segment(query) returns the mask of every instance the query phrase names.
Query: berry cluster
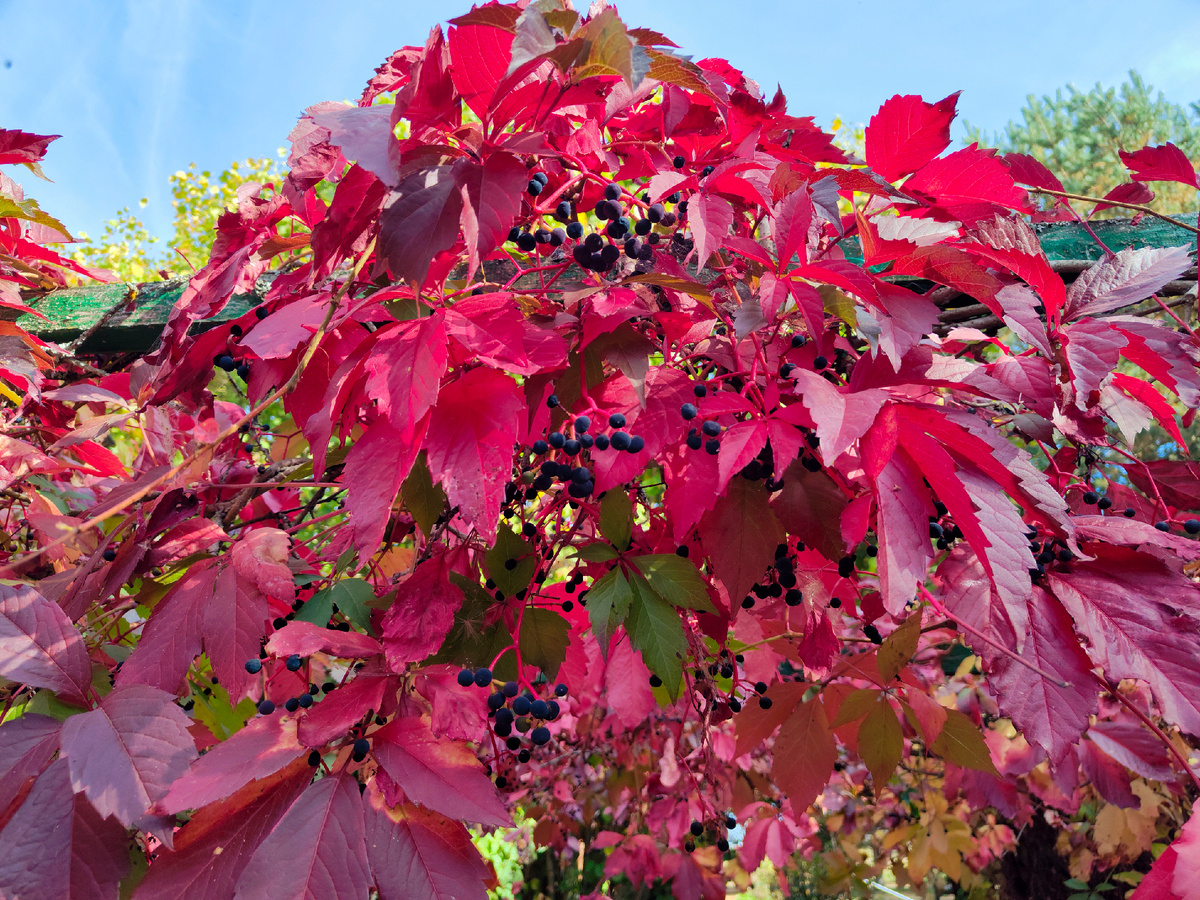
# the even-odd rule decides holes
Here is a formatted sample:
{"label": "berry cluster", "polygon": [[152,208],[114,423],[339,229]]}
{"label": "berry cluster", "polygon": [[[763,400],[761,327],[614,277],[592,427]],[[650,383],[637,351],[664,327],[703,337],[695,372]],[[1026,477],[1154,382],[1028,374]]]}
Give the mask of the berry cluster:
{"label": "berry cluster", "polygon": [[[624,432],[627,421],[623,414],[615,413],[608,416],[608,426],[613,430],[611,434],[591,435],[592,419],[586,415],[576,417],[567,432],[553,431],[544,440],[539,439],[530,446],[535,455],[544,455],[552,451],[558,451],[568,459],[578,457],[585,452],[613,450],[632,453],[640,452],[645,446],[645,438]],[[591,470],[586,466],[546,459],[540,466],[540,474],[532,480],[531,488],[538,492],[548,490],[556,479],[568,485],[568,495],[575,499],[582,499],[592,495],[595,485]],[[546,404],[552,408],[559,406],[559,398],[552,394]]]}
{"label": "berry cluster", "polygon": [[[639,218],[631,219],[621,202],[624,192],[619,184],[610,183],[605,186],[603,199],[592,209],[597,218],[608,223],[602,230],[589,233],[584,238],[584,226],[576,217],[578,212],[569,200],[560,201],[552,215],[556,220],[565,224],[565,228],[526,230],[515,227],[509,231],[508,240],[524,253],[551,252],[569,240],[578,242],[572,250],[572,258],[581,268],[598,272],[606,272],[612,269],[623,252],[628,257],[647,264],[653,261],[653,246],[659,243],[662,234],[653,230],[656,225],[667,230],[677,225],[680,216],[666,210],[663,202],[647,205]],[[540,196],[548,185],[549,178],[544,172],[533,173],[526,192],[532,197]],[[677,192],[666,201],[679,204],[681,214],[686,209]],[[643,204],[649,198],[643,196]]]}
{"label": "berry cluster", "polygon": [[[528,740],[536,747],[544,746],[552,740],[550,730],[544,723],[555,721],[561,713],[560,700],[568,695],[568,687],[560,682],[553,688],[553,697],[546,699],[538,697],[528,688],[523,693],[516,681],[508,681],[488,695],[487,704],[492,733],[497,737],[504,740],[506,749],[515,753],[518,762],[525,763],[531,759],[531,751],[523,745],[520,735],[528,735]],[[486,666],[476,669],[465,668],[458,673],[457,682],[462,687],[492,687],[494,674]],[[498,778],[497,785],[505,787]]]}
{"label": "berry cluster", "polygon": [[690,837],[684,842],[683,849],[688,853],[693,853],[696,848],[695,840],[707,835],[710,839],[715,838],[713,845],[723,854],[729,851],[728,832],[737,826],[736,817],[731,814],[726,814],[720,824],[724,826],[724,831],[715,823],[710,823],[707,827],[702,821],[693,820],[689,828]]}

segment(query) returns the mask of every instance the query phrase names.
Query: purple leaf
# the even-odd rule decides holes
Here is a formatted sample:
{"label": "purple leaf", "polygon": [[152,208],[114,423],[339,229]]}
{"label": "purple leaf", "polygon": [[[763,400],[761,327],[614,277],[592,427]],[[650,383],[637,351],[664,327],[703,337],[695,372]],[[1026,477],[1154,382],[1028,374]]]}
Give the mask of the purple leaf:
{"label": "purple leaf", "polygon": [[276,774],[251,782],[226,799],[199,809],[176,834],[173,851],[160,851],[146,877],[134,894],[135,900],[229,900],[237,881],[256,849],[290,806],[311,781],[312,769],[305,760],[297,760]]}
{"label": "purple leaf", "polygon": [[0,725],[0,815],[8,806],[17,797],[28,779],[35,778],[44,770],[59,746],[60,721],[46,716],[27,713],[20,717]]}
{"label": "purple leaf", "polygon": [[258,847],[238,879],[233,900],[292,900],[299,897],[308,900],[347,900],[368,897],[371,885],[366,856],[363,806],[357,780],[351,775],[343,773],[324,778],[310,785],[292,805]]}
{"label": "purple leaf", "polygon": [[1193,734],[1200,733],[1200,661],[1196,653],[1200,624],[1188,610],[1200,609],[1200,589],[1176,567],[1148,553],[1100,545],[1090,548],[1096,559],[1073,564],[1070,571],[1047,573],[1049,586],[1073,618],[1078,631],[1090,641],[1093,659],[1112,679],[1135,678],[1148,682],[1166,719]]}
{"label": "purple leaf", "polygon": [[1102,260],[1081,274],[1068,289],[1066,305],[1063,312],[1064,322],[1087,315],[1095,316],[1131,305],[1154,295],[1167,283],[1180,277],[1192,264],[1188,246],[1170,248],[1127,248],[1120,251],[1113,257]]}
{"label": "purple leaf", "polygon": [[1035,588],[1028,602],[1028,630],[1021,654],[1021,658],[1067,683],[1068,687],[1061,687],[1009,657],[976,642],[971,644],[988,662],[990,683],[997,692],[999,707],[1030,741],[1046,751],[1053,763],[1058,764],[1078,741],[1098,707],[1098,688],[1091,674],[1092,664],[1074,634],[1070,617],[1059,603],[1039,588]]}
{"label": "purple leaf", "polygon": [[197,753],[188,729],[192,722],[167,693],[143,684],[116,687],[96,709],[70,718],[62,725],[62,755],[69,761],[72,788],[86,793],[101,816],[113,815],[126,826],[150,827],[145,823],[147,811],[164,795],[175,779],[184,774]]}
{"label": "purple leaf", "polygon": [[[328,143],[341,149],[343,156],[373,174],[386,185],[394,185],[397,180],[397,169],[391,157],[390,147],[395,143],[390,120],[393,108],[390,104],[364,107],[346,106],[338,108],[314,109],[311,114],[313,121],[330,132]],[[396,147],[396,157],[400,156]]]}
{"label": "purple leaf", "polygon": [[379,251],[391,276],[401,281],[423,284],[434,257],[453,246],[459,234],[459,221],[463,206],[462,196],[451,165],[433,165],[423,167],[408,175],[399,183],[386,202],[380,220]]}
{"label": "purple leaf", "polygon": [[91,685],[91,668],[86,648],[78,632],[61,608],[27,585],[0,585],[0,676],[35,687],[46,688],[56,691],[63,699],[84,702]]}

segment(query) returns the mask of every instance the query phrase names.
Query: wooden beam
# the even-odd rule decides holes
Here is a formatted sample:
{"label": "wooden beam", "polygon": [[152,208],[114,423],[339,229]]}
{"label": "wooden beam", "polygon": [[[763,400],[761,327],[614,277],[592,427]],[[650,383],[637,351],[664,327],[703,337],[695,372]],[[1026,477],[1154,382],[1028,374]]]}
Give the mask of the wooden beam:
{"label": "wooden beam", "polygon": [[[94,329],[74,352],[82,355],[112,352],[146,352],[157,340],[173,306],[185,289],[184,281],[102,285],[58,291],[29,302],[46,318],[26,314],[17,320],[18,326],[43,339],[63,345]],[[1162,220],[1146,217],[1138,221],[1126,219],[1097,220],[1090,227],[1105,245],[1115,251],[1127,248],[1195,246],[1194,234]],[[1104,253],[1087,229],[1075,223],[1034,225],[1042,247],[1051,261],[1065,264],[1065,270],[1082,269],[1085,262],[1099,259]],[[271,281],[262,278],[253,293],[236,294],[219,314],[194,326],[200,331],[239,317],[260,303]],[[487,263],[487,277],[493,281],[507,281],[514,270],[509,263]],[[848,258],[855,259],[861,248],[853,237],[840,245]],[[1179,220],[1195,226],[1197,214],[1178,215]],[[537,286],[537,275],[533,275],[528,284],[516,283],[517,289]]]}

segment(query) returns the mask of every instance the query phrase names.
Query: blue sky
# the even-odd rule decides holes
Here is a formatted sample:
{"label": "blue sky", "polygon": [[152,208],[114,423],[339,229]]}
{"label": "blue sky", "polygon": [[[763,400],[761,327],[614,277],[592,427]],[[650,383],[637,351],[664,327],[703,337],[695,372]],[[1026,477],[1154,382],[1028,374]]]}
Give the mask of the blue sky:
{"label": "blue sky", "polygon": [[[305,107],[322,100],[354,99],[374,68],[398,46],[423,43],[430,27],[469,9],[469,0],[346,0],[342,2],[235,0],[0,0],[0,127],[65,135],[52,146],[44,168],[53,185],[22,177],[28,191],[72,229],[98,236],[106,219],[145,196],[150,204],[141,213],[154,233],[167,234],[171,217],[168,175],[192,162],[219,172],[235,159],[274,154]],[[694,57],[724,56],[771,92],[780,83],[793,114],[863,122],[893,93],[918,93],[934,100],[961,89],[960,118],[993,131],[1018,114],[1028,94],[1050,93],[1065,85],[1119,84],[1132,67],[1171,100],[1185,104],[1200,98],[1200,3],[1195,0],[1001,0],[987,4],[957,0],[789,0],[625,0],[616,4],[626,23],[661,30]]]}

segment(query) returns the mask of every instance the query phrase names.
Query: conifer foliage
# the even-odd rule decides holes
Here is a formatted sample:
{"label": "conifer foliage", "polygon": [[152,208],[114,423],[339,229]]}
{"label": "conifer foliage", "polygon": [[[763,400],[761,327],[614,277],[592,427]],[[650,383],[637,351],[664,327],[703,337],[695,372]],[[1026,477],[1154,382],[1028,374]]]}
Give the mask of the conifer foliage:
{"label": "conifer foliage", "polygon": [[[516,808],[537,818],[536,842],[565,856],[603,852],[606,877],[667,882],[679,900],[719,896],[735,873],[821,854],[835,889],[883,868],[917,884],[934,868],[969,885],[1035,816],[1063,821],[1091,801],[1102,811],[1071,871],[1083,880],[1136,859],[1147,827],[1119,817],[1149,810],[1149,837],[1171,839],[1197,793],[1188,758],[1200,729],[1200,473],[1195,464],[1136,459],[1125,449],[1150,421],[1177,435],[1200,402],[1200,343],[1181,317],[1130,312],[1194,265],[1194,247],[1111,251],[1069,284],[1039,249],[1030,190],[1058,184],[1034,159],[948,145],[958,98],[891,97],[869,122],[861,161],[722,59],[688,60],[664,35],[628,26],[601,2],[587,15],[540,0],[478,7],[382,63],[356,104],[318,103],[294,127],[287,179],[266,197],[244,190],[148,357],[77,359],[7,323],[0,331],[0,516],[6,537],[0,562],[0,894],[25,898],[327,898],[482,897],[495,876],[471,843],[466,825],[507,827]],[[0,305],[22,311],[78,267],[48,247],[66,231],[0,175]],[[1191,823],[1146,879],[1140,897],[1187,897],[1198,858]],[[1171,144],[1122,155],[1134,181],[1197,182],[1193,162]],[[52,138],[0,130],[0,164],[36,167]],[[993,331],[954,327],[938,300],[954,294],[993,313]],[[263,275],[271,277],[262,305],[235,322],[207,321]],[[850,851],[878,839],[874,863]]]}

